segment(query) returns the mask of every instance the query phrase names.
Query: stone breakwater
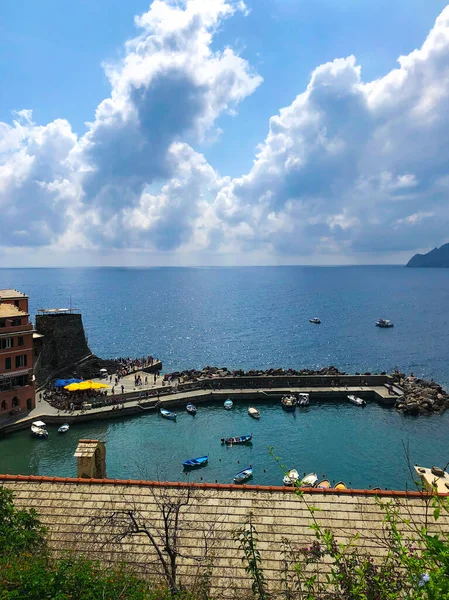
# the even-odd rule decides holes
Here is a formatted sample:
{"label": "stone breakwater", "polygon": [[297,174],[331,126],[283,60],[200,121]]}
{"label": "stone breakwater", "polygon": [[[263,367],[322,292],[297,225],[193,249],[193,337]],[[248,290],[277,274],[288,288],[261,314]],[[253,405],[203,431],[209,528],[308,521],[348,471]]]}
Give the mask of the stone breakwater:
{"label": "stone breakwater", "polygon": [[396,371],[393,375],[393,379],[396,384],[400,386],[403,391],[403,395],[398,398],[395,405],[397,410],[406,414],[416,415],[420,414],[443,413],[449,406],[449,394],[437,383],[414,377],[413,375],[407,376]]}

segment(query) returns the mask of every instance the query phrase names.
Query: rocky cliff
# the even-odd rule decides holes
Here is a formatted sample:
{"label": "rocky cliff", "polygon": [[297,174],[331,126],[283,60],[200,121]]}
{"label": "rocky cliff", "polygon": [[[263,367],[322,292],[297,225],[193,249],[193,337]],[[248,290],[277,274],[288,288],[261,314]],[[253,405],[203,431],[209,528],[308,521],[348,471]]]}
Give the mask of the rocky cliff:
{"label": "rocky cliff", "polygon": [[439,248],[435,248],[426,254],[417,254],[412,257],[406,266],[409,267],[449,267],[449,242]]}

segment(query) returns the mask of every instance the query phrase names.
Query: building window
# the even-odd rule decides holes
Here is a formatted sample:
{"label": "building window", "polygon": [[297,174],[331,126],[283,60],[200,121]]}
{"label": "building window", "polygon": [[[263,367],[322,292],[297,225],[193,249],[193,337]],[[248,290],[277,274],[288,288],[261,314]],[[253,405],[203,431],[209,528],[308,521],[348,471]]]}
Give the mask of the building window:
{"label": "building window", "polygon": [[14,339],[12,338],[2,338],[0,341],[0,348],[3,349],[8,349],[13,347],[14,345]]}
{"label": "building window", "polygon": [[13,408],[19,406],[19,398],[16,396],[14,396],[12,400],[12,406]]}
{"label": "building window", "polygon": [[20,301],[19,300],[15,300],[14,303],[14,304],[18,309],[20,305]]}
{"label": "building window", "polygon": [[15,368],[27,366],[27,355],[17,355],[15,359]]}
{"label": "building window", "polygon": [[19,346],[23,346],[24,344],[24,340],[23,336],[19,336],[18,339],[18,344]]}
{"label": "building window", "polygon": [[27,410],[32,410],[32,399],[30,398],[28,398],[26,402],[27,402]]}
{"label": "building window", "polygon": [[7,409],[7,403],[4,399],[1,403],[1,409],[2,411]]}
{"label": "building window", "polygon": [[7,370],[11,369],[11,357],[7,357],[6,359],[5,357],[5,370]]}

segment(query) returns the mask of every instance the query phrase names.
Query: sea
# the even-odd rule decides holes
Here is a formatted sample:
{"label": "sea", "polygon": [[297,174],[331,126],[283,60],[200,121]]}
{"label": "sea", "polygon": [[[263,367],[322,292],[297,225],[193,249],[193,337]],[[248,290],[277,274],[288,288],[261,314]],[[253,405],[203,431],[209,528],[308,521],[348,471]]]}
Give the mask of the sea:
{"label": "sea", "polygon": [[[0,269],[0,288],[14,288],[29,294],[31,315],[41,308],[76,308],[81,311],[90,349],[101,357],[137,357],[151,354],[163,360],[163,372],[215,365],[231,369],[316,368],[333,365],[349,373],[399,370],[434,380],[449,388],[449,269],[409,269],[399,266],[313,267],[281,266],[273,267]],[[88,437],[107,441],[107,477],[230,482],[237,471],[251,464],[254,468],[253,483],[267,485],[281,484],[283,466],[328,477],[332,481],[342,480],[354,487],[378,487],[400,489],[414,486],[409,467],[415,463],[444,466],[449,460],[449,414],[411,417],[371,402],[364,410],[347,403],[312,403],[308,409],[287,414],[275,403],[260,405],[261,419],[257,422],[249,418],[243,401],[228,412],[219,404],[201,405],[195,418],[181,411],[176,423],[161,419],[157,414],[75,425],[62,437],[50,425],[48,441],[31,438],[27,430],[0,439],[0,472],[70,476],[76,475],[75,450],[78,439]],[[220,445],[220,437],[253,433],[253,445],[229,448]],[[192,473],[182,472],[182,461],[208,453],[209,465]],[[380,316],[394,322],[393,329],[378,329],[374,324]],[[315,315],[321,319],[321,326],[308,323]]]}

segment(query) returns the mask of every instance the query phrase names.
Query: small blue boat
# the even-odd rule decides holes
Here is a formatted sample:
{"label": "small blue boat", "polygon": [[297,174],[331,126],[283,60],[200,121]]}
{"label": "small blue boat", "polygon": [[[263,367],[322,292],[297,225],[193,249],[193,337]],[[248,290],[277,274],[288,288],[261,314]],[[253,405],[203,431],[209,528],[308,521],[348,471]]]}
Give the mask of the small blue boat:
{"label": "small blue boat", "polygon": [[227,410],[231,410],[233,406],[233,401],[229,399],[227,399],[224,403],[224,408]]}
{"label": "small blue boat", "polygon": [[160,411],[161,416],[167,419],[174,420],[176,420],[177,415],[174,413],[168,410],[161,408]]}
{"label": "small blue boat", "polygon": [[201,457],[195,458],[187,460],[183,462],[183,467],[186,468],[191,468],[198,467],[204,465],[208,462],[208,456],[203,456]]}
{"label": "small blue boat", "polygon": [[253,473],[253,467],[249,467],[245,469],[236,474],[234,478],[234,482],[238,484],[246,481],[251,478]]}
{"label": "small blue boat", "polygon": [[187,412],[192,415],[195,415],[197,411],[197,409],[195,405],[191,403],[188,403],[186,407]]}
{"label": "small blue boat", "polygon": [[224,444],[230,445],[237,444],[243,444],[251,441],[252,439],[252,434],[248,434],[248,435],[232,437],[222,438],[221,441]]}

